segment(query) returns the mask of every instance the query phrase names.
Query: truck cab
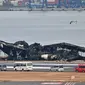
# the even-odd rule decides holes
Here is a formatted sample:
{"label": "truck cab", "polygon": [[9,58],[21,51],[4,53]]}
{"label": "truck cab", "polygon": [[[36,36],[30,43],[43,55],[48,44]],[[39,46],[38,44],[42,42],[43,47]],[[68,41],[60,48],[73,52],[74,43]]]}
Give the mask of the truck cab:
{"label": "truck cab", "polygon": [[76,72],[85,72],[85,64],[79,64],[75,69]]}

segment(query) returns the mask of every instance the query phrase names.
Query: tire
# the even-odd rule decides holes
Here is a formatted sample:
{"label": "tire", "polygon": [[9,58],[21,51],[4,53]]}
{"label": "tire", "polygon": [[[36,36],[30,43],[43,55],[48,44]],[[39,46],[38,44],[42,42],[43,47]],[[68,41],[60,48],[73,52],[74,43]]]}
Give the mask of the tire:
{"label": "tire", "polygon": [[3,71],[2,68],[0,71]]}
{"label": "tire", "polygon": [[31,70],[26,70],[28,72]]}
{"label": "tire", "polygon": [[52,69],[48,70],[52,72]]}
{"label": "tire", "polygon": [[23,71],[24,71],[24,69],[20,70]]}
{"label": "tire", "polygon": [[16,71],[17,71],[17,69],[13,69]]}
{"label": "tire", "polygon": [[83,72],[85,72],[84,69]]}
{"label": "tire", "polygon": [[3,70],[6,71],[8,70]]}
{"label": "tire", "polygon": [[57,71],[60,72],[59,68]]}

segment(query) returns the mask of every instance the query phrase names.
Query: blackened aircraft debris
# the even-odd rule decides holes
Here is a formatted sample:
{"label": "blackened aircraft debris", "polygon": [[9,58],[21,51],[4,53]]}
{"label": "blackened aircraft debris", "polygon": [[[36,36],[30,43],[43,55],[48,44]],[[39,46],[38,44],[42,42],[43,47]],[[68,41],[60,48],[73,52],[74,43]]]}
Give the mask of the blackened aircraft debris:
{"label": "blackened aircraft debris", "polygon": [[51,56],[54,55],[56,55],[56,57],[51,59],[51,57],[48,57],[47,61],[48,60],[66,60],[64,61],[68,60],[66,61],[81,60],[85,60],[85,56],[80,55],[79,52],[84,53],[85,53],[85,47],[83,47],[75,45],[69,43],[65,43],[65,42],[55,44],[47,45],[42,46],[40,43],[35,43],[30,45],[29,46],[27,42],[23,41],[18,41],[14,43],[9,43],[4,41],[0,41],[0,49],[8,55],[7,59],[10,60],[46,60],[42,58],[41,59],[41,55],[46,54],[51,54]]}

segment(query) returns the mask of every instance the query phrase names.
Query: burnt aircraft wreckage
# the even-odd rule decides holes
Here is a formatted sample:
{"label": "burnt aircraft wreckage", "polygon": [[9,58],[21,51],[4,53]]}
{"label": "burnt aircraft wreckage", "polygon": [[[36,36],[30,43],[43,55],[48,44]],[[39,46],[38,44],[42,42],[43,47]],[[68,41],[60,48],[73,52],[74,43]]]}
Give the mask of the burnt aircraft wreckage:
{"label": "burnt aircraft wreckage", "polygon": [[[83,47],[67,43],[64,42],[62,43],[47,45],[43,45],[45,46],[40,45],[40,43],[36,43],[29,45],[24,41],[18,41],[14,43],[9,43],[2,41],[0,41],[0,50],[1,50],[8,55],[8,57],[4,57],[8,60],[61,60],[66,61],[81,60],[85,60],[85,54],[84,56],[85,52],[85,47]],[[42,55],[44,55],[43,59],[42,56]],[[48,57],[46,56],[48,53]]]}
{"label": "burnt aircraft wreckage", "polygon": [[84,60],[85,58],[85,54],[84,56],[85,52],[85,48],[83,47],[82,47],[75,45],[63,42],[63,43],[54,44],[45,46],[43,47],[45,48],[49,51],[47,52],[52,52],[52,54],[56,54],[57,55],[56,59],[59,60],[65,60],[69,61],[76,60]]}
{"label": "burnt aircraft wreckage", "polygon": [[[26,49],[22,44],[18,44],[17,46],[17,42],[13,44],[14,43],[9,43],[2,41],[0,41],[0,49],[9,56],[8,57],[7,59],[13,60],[14,58],[14,60],[20,57],[22,58],[23,55],[23,57],[27,55],[26,54],[25,51],[26,53]],[[24,41],[23,40],[23,42],[24,42]],[[24,56],[24,54],[25,54],[25,55]]]}

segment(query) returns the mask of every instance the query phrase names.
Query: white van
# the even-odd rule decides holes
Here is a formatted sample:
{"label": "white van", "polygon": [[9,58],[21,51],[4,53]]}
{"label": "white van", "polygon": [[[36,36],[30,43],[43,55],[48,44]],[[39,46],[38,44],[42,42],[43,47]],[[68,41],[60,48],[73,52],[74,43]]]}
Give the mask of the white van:
{"label": "white van", "polygon": [[19,71],[29,71],[33,70],[33,67],[32,62],[26,62],[22,61],[24,62],[14,62],[14,70]]}

